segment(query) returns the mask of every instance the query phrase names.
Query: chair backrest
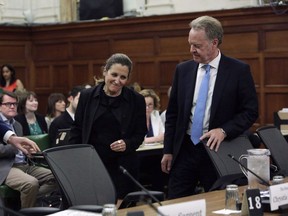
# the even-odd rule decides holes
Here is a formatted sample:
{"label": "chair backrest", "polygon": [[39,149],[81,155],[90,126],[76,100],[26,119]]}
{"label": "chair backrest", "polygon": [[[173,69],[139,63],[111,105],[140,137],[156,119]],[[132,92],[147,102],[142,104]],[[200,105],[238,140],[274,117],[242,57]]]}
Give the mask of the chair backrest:
{"label": "chair backrest", "polygon": [[273,161],[277,166],[280,171],[281,174],[288,175],[288,167],[287,158],[288,148],[288,144],[286,140],[282,134],[279,129],[274,126],[265,126],[258,128],[256,131],[263,143],[270,151]]}
{"label": "chair backrest", "polygon": [[232,140],[224,140],[221,144],[217,152],[213,151],[208,148],[206,148],[207,151],[216,169],[219,176],[220,177],[230,175],[238,174],[242,174],[239,164],[232,160],[228,155],[229,154],[233,155],[236,159],[240,159],[238,158],[243,154],[247,154],[247,149],[253,149],[253,147],[247,136],[242,135]]}
{"label": "chair backrest", "polygon": [[72,145],[68,145],[51,148],[43,151],[43,154],[48,164],[67,200],[68,206],[81,205],[103,205],[109,203],[116,203],[116,194],[114,186],[110,177],[105,167],[93,146],[86,144],[76,144]]}
{"label": "chair backrest", "polygon": [[243,185],[247,185],[248,182],[246,176],[242,172],[238,163],[232,160],[227,154],[233,155],[237,159],[243,154],[247,154],[247,149],[252,149],[253,147],[247,136],[242,135],[232,140],[224,140],[221,144],[217,152],[213,151],[206,147],[206,149],[213,163],[219,177],[212,187],[211,186],[210,191],[216,190],[220,190],[225,189],[226,185],[231,184]]}
{"label": "chair backrest", "polygon": [[46,132],[45,134],[33,135],[31,135],[25,136],[36,143],[40,149],[42,151],[51,147],[51,144],[49,136]]}

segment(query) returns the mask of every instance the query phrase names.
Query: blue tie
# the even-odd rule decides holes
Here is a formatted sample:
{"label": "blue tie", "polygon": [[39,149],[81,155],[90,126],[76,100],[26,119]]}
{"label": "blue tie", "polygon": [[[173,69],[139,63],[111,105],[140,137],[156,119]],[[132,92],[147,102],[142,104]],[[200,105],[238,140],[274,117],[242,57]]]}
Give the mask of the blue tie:
{"label": "blue tie", "polygon": [[196,102],[196,107],[194,112],[192,125],[191,130],[191,139],[194,144],[194,145],[198,144],[203,133],[203,124],[206,107],[206,103],[207,99],[209,86],[210,72],[210,65],[204,65],[203,68],[204,66],[206,72],[201,83],[200,90],[199,88],[198,98]]}

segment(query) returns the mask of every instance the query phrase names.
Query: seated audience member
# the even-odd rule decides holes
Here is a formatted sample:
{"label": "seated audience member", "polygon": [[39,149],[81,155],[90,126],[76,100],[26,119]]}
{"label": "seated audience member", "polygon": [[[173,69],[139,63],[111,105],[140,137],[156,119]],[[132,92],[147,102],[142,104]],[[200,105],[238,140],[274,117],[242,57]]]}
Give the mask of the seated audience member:
{"label": "seated audience member", "polygon": [[[166,114],[166,110],[164,110],[161,114],[160,116],[164,126],[165,128]],[[167,93],[168,99],[170,98],[170,94],[172,86],[171,88],[171,85],[168,89]]]}
{"label": "seated audience member", "polygon": [[[20,192],[21,206],[23,208],[33,207],[35,203],[37,197],[46,195],[56,190],[57,189],[57,185],[53,175],[50,170],[42,167],[31,165],[27,162],[27,158],[23,152],[19,150],[10,144],[5,144],[1,142],[0,145],[0,184],[4,183],[11,188]],[[12,92],[4,92],[0,97],[0,103],[1,109],[0,116],[0,120],[4,122],[11,130],[15,132],[17,136],[22,136],[22,128],[21,124],[17,122],[14,118],[17,113],[17,108],[18,102],[16,94]]]}
{"label": "seated audience member", "polygon": [[49,128],[49,135],[51,142],[52,140],[52,145],[56,145],[59,144],[59,140],[57,140],[57,136],[59,133],[59,129],[70,129],[74,121],[74,117],[78,103],[80,95],[80,92],[86,87],[82,86],[76,86],[69,92],[68,99],[68,106],[65,111],[61,115],[54,119]]}
{"label": "seated audience member", "polygon": [[64,112],[65,112],[66,106],[66,100],[65,96],[61,93],[51,93],[48,98],[47,113],[45,119],[47,124],[48,130],[52,122],[55,118],[59,116]]}
{"label": "seated audience member", "polygon": [[2,90],[13,92],[17,90],[18,91],[22,91],[24,90],[24,86],[20,79],[17,79],[16,76],[16,72],[12,65],[7,64],[3,64],[1,68],[0,84],[0,88],[4,89]]}
{"label": "seated audience member", "polygon": [[158,109],[160,108],[160,100],[157,94],[151,89],[145,89],[141,91],[140,90],[140,94],[144,96],[146,104],[146,120],[148,132],[144,140],[144,143],[148,143],[161,142],[164,140],[164,126],[160,117]]}
{"label": "seated audience member", "polygon": [[24,136],[33,135],[37,135],[41,134],[48,133],[47,125],[45,119],[46,118],[42,115],[37,113],[38,107],[38,103],[37,96],[34,92],[30,91],[24,92],[19,95],[19,103],[17,111],[19,115],[15,116],[15,120],[19,122],[22,126],[23,130],[23,134]]}
{"label": "seated audience member", "polygon": [[133,82],[135,83],[132,83],[129,87],[135,91],[139,93],[142,89],[139,83],[137,82]]}

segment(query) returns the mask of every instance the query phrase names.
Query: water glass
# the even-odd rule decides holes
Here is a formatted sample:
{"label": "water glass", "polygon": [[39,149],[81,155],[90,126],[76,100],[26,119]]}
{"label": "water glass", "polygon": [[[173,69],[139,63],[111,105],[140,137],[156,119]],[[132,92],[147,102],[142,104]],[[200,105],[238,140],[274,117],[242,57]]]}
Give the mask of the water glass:
{"label": "water glass", "polygon": [[234,184],[231,184],[226,186],[225,203],[225,209],[228,210],[238,210],[239,197],[239,193],[238,186]]}
{"label": "water glass", "polygon": [[116,206],[115,204],[106,204],[103,206],[102,215],[105,216],[115,216],[117,215],[117,211]]}
{"label": "water glass", "polygon": [[272,185],[274,185],[284,183],[284,177],[280,175],[276,175],[278,176],[274,176],[272,181]]}

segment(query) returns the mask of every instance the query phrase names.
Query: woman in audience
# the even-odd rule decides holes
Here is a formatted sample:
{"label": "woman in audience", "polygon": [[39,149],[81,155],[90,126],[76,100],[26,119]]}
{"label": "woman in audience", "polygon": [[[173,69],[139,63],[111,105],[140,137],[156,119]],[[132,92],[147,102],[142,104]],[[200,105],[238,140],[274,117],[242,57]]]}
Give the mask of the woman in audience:
{"label": "woman in audience", "polygon": [[12,66],[8,64],[4,64],[1,68],[0,85],[0,86],[3,90],[13,92],[17,90],[18,91],[22,91],[24,90],[24,86],[21,80],[17,79],[15,70]]}
{"label": "woman in audience", "polygon": [[126,168],[136,179],[138,174],[138,168],[136,150],[143,141],[144,137],[147,132],[146,126],[145,105],[144,99],[140,94],[126,86],[129,78],[131,76],[132,64],[131,60],[124,54],[118,53],[111,56],[106,62],[103,72],[104,79],[92,88],[83,90],[80,97],[75,115],[75,120],[71,130],[70,139],[70,143],[85,143],[92,144],[97,151],[109,173],[116,187],[117,195],[119,199],[123,198],[128,193],[136,189],[133,183],[124,175],[119,170],[120,165]]}
{"label": "woman in audience", "polygon": [[160,107],[160,100],[158,96],[153,89],[145,89],[139,92],[144,96],[146,104],[146,122],[148,131],[144,141],[144,143],[148,143],[163,142],[164,138],[164,126],[158,111]]}
{"label": "woman in audience", "polygon": [[30,135],[34,135],[43,134],[48,132],[47,125],[44,116],[37,113],[38,108],[38,104],[37,95],[33,92],[31,91],[27,91],[29,92],[24,92],[19,95],[19,104],[17,109],[18,113],[18,115],[14,118],[22,125],[23,129],[23,135],[25,136]]}
{"label": "woman in audience", "polygon": [[52,121],[57,117],[61,115],[64,111],[65,112],[66,107],[66,103],[65,100],[66,100],[65,96],[61,93],[53,93],[49,95],[48,100],[47,113],[45,119],[47,124],[48,130],[50,126]]}

